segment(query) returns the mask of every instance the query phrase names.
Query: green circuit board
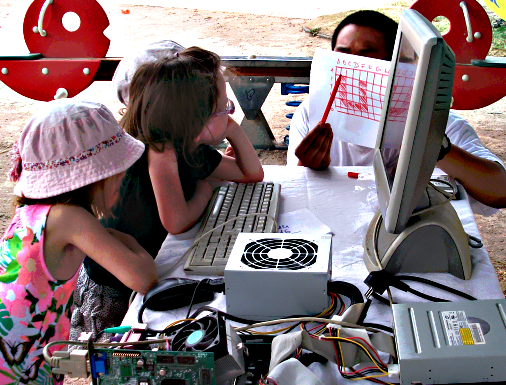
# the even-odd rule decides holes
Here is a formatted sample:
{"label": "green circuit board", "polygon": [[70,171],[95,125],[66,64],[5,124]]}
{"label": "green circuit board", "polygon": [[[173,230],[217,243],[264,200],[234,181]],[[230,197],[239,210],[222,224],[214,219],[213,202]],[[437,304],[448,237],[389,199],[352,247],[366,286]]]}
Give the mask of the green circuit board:
{"label": "green circuit board", "polygon": [[214,364],[214,353],[206,353],[137,350],[95,349],[90,361],[92,372],[96,377],[98,385],[208,385],[215,385]]}

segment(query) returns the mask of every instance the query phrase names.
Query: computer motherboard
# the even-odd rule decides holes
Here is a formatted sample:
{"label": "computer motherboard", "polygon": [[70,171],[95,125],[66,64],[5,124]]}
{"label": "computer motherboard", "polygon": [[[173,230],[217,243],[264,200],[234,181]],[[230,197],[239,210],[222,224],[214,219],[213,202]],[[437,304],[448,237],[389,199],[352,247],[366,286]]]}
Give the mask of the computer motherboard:
{"label": "computer motherboard", "polygon": [[90,358],[93,382],[98,385],[215,385],[215,374],[214,353],[137,350],[95,349]]}

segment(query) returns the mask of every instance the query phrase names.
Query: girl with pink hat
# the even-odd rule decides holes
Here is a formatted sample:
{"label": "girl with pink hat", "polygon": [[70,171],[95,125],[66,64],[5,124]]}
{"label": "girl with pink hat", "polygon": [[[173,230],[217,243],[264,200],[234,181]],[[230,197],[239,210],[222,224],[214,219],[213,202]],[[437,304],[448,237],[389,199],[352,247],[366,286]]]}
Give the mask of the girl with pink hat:
{"label": "girl with pink hat", "polygon": [[120,185],[125,172],[144,152],[144,144],[124,132],[108,109],[101,104],[63,99],[47,103],[29,120],[11,154],[13,166],[9,174],[10,179],[15,182],[15,214],[0,243],[0,376],[10,382],[20,381],[25,384],[62,383],[62,378],[53,377],[50,365],[44,361],[42,350],[50,341],[68,340],[70,324],[70,308],[79,270],[86,255],[111,272],[125,285],[135,291],[145,293],[156,281],[156,271],[153,259],[132,236],[104,227],[98,219],[110,215],[112,206],[118,198]]}

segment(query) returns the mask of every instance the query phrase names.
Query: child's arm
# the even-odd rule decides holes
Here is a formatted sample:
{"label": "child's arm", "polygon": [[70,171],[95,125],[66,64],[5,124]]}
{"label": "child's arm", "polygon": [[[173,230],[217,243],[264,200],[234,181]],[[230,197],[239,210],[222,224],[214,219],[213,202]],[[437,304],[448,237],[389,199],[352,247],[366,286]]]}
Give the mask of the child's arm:
{"label": "child's arm", "polygon": [[262,181],[264,176],[263,169],[258,157],[251,143],[242,129],[239,124],[229,117],[226,133],[226,137],[233,149],[235,158],[224,155],[222,160],[218,166],[210,176],[216,178],[223,180],[228,180],[240,183],[250,183]]}
{"label": "child's arm", "polygon": [[148,149],[148,169],[156,200],[160,219],[165,229],[171,234],[179,234],[191,228],[199,219],[211,198],[213,190],[210,184],[204,181],[199,181],[194,196],[186,202],[182,189],[178,171],[177,156],[173,149],[166,145],[163,153]]}
{"label": "child's arm", "polygon": [[[82,263],[85,254],[109,271],[128,287],[139,293],[146,293],[157,281],[156,267],[152,256],[138,244],[132,236],[115,231],[109,231],[90,213],[81,207],[72,205],[54,205],[50,211],[47,222],[44,246],[45,258],[49,271],[54,273],[56,279],[68,279],[79,267]],[[81,252],[76,252],[76,248]]]}

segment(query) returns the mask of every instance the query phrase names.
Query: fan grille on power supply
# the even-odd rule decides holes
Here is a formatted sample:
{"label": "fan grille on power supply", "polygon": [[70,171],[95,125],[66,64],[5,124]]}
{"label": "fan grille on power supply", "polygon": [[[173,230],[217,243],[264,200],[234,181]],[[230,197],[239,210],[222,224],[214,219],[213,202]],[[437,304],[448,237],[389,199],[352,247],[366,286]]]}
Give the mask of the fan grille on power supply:
{"label": "fan grille on power supply", "polygon": [[265,238],[249,242],[244,249],[241,260],[242,263],[252,268],[257,269],[292,270],[299,270],[313,265],[317,260],[318,247],[316,243],[303,239],[279,239]]}

